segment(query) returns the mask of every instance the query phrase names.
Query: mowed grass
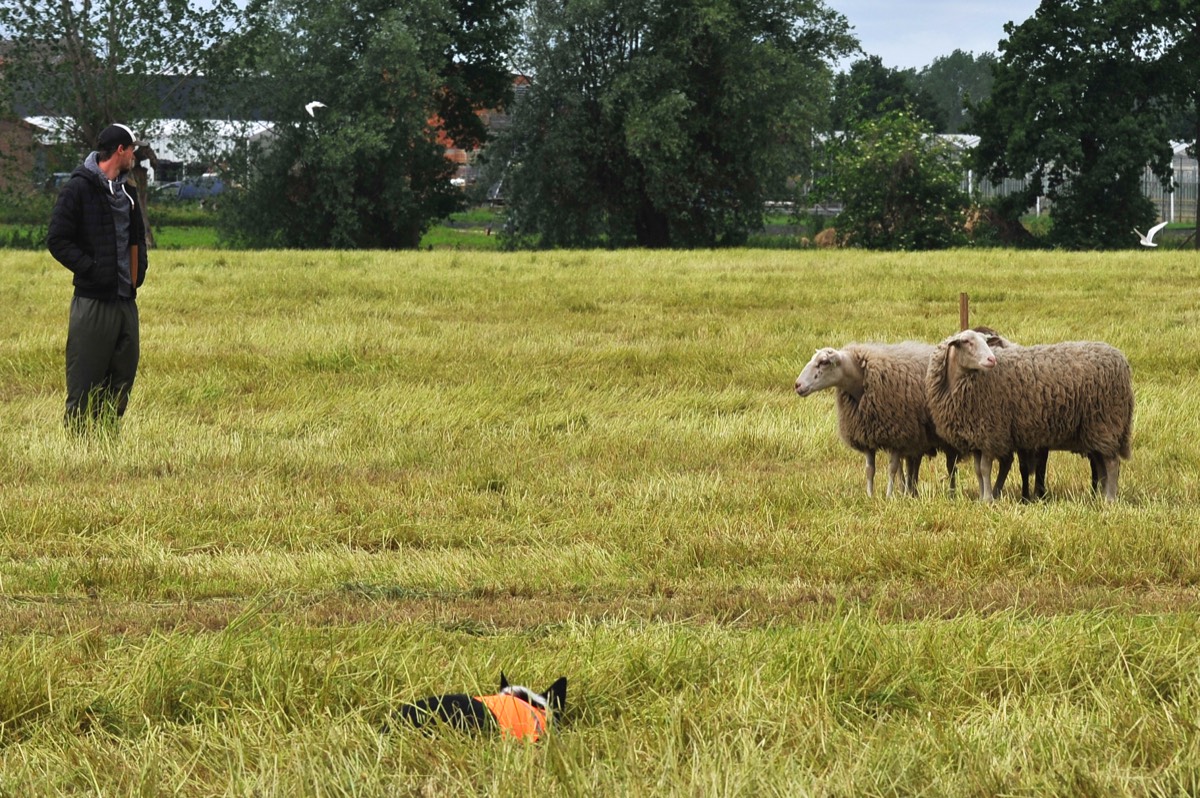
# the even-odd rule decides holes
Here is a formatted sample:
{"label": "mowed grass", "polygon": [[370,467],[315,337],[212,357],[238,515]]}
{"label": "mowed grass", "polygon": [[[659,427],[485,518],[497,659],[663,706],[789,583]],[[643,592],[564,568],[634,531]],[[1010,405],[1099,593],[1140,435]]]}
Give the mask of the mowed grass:
{"label": "mowed grass", "polygon": [[[976,251],[904,256],[855,252],[391,253],[158,251],[141,298],[143,366],[119,437],[71,440],[60,426],[69,275],[44,253],[0,253],[5,313],[0,327],[0,794],[359,795],[526,794],[601,795],[1195,794],[1200,788],[1200,397],[1197,387],[1200,264],[1191,252],[1077,254]],[[792,381],[816,348],[856,340],[940,339],[958,328],[958,292],[970,293],[973,323],[987,323],[1020,343],[1103,338],[1128,354],[1137,392],[1133,459],[1123,467],[1120,502],[1109,506],[1089,495],[1087,461],[1063,452],[1050,456],[1050,501],[1030,506],[947,498],[943,463],[926,462],[918,499],[866,499],[861,458],[838,441],[832,395],[796,398]],[[395,704],[434,691],[493,691],[500,672],[538,689],[567,674],[569,710],[557,734],[539,746],[380,729]]]}

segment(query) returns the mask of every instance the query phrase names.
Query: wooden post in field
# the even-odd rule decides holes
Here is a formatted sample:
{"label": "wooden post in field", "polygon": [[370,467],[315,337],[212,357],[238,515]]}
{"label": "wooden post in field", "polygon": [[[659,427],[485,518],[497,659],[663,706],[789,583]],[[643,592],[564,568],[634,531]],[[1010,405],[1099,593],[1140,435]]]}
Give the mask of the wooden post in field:
{"label": "wooden post in field", "polygon": [[960,325],[960,331],[968,329],[969,323],[969,311],[968,296],[965,292],[961,292],[959,299]]}

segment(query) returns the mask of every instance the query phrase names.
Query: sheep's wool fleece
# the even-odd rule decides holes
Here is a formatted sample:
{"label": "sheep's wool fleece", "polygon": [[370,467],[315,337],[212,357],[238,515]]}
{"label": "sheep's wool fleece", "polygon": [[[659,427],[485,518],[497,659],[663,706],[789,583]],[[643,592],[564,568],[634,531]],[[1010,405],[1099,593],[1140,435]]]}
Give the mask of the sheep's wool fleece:
{"label": "sheep's wool fleece", "polygon": [[1020,450],[1045,448],[1129,459],[1134,401],[1130,367],[1122,352],[1102,342],[1073,342],[995,350],[996,366],[988,371],[964,370],[951,365],[952,346],[945,342],[938,346],[929,364],[926,380],[929,407],[939,435],[961,451],[979,451],[994,455]]}
{"label": "sheep's wool fleece", "polygon": [[836,391],[840,437],[853,449],[864,452],[881,449],[898,452],[905,456],[925,455],[935,450],[940,442],[935,436],[933,424],[926,401],[924,380],[930,357],[935,349],[932,345],[915,342],[907,342],[899,344],[849,344],[841,350],[853,357],[863,375],[863,390],[859,399],[842,390]]}

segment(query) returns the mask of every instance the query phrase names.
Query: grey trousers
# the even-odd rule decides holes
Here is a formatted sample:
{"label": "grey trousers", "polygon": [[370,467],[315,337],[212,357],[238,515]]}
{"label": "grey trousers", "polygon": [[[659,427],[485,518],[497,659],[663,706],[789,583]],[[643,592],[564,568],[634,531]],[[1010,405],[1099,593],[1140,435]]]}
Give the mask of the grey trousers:
{"label": "grey trousers", "polygon": [[65,421],[68,427],[82,428],[94,421],[113,416],[119,418],[125,412],[137,369],[140,351],[138,310],[133,299],[99,300],[75,296],[72,300],[66,347],[66,379],[67,391]]}

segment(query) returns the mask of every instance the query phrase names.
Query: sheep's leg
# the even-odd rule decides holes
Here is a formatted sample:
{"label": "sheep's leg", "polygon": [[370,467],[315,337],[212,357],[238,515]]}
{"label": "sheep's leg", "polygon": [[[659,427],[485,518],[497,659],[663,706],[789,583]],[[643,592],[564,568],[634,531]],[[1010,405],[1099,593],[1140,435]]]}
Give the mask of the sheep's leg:
{"label": "sheep's leg", "polygon": [[953,450],[949,450],[945,452],[947,470],[949,485],[949,494],[950,498],[954,498],[956,494],[956,483],[958,455],[957,451]]}
{"label": "sheep's leg", "polygon": [[1035,477],[1037,464],[1037,450],[1023,450],[1017,452],[1021,477],[1021,501],[1026,504],[1032,500],[1034,489],[1033,481]]}
{"label": "sheep's leg", "polygon": [[903,459],[898,451],[889,451],[887,498],[893,498],[895,488],[903,489],[903,483],[904,479],[903,470]]}
{"label": "sheep's leg", "polygon": [[1032,496],[1033,500],[1041,500],[1045,498],[1046,494],[1046,478],[1049,450],[1045,448],[1037,450],[1034,454],[1034,464],[1033,473],[1034,479]]}
{"label": "sheep's leg", "polygon": [[[998,464],[997,475],[993,489],[993,497],[1000,498],[1010,472],[1013,460],[1013,456],[1010,452],[998,458]],[[1022,475],[1024,480],[1024,470],[1022,467]]]}
{"label": "sheep's leg", "polygon": [[911,496],[917,496],[918,492],[917,487],[920,467],[923,457],[922,455],[906,457],[906,463],[907,469],[905,483],[907,494]]}
{"label": "sheep's leg", "polygon": [[975,469],[980,492],[980,501],[991,503],[993,500],[991,481],[991,468],[993,458],[989,455],[982,452],[975,452],[974,457]]}
{"label": "sheep's leg", "polygon": [[1117,498],[1118,482],[1120,469],[1120,461],[1119,456],[1114,456],[1103,459],[1105,490],[1105,497],[1107,501],[1115,501]]}
{"label": "sheep's leg", "polygon": [[865,453],[866,465],[866,482],[867,494],[869,498],[874,498],[874,486],[876,465],[875,460],[875,450],[870,450]]}
{"label": "sheep's leg", "polygon": [[1103,484],[1106,489],[1105,478],[1105,471],[1106,471],[1104,458],[1098,453],[1093,452],[1088,454],[1091,476],[1092,491],[1095,495],[1099,495]]}

